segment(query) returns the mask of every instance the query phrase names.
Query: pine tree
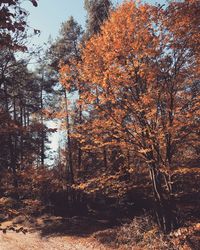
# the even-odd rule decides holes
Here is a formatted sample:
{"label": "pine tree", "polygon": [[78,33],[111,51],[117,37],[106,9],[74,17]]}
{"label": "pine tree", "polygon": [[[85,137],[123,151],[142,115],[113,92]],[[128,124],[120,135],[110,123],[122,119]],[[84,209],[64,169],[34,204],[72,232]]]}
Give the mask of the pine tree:
{"label": "pine tree", "polygon": [[110,0],[96,0],[98,1],[90,0],[85,0],[85,8],[87,12],[87,22],[86,37],[89,37],[95,34],[96,33],[100,32],[101,26],[105,20],[107,20],[110,14],[110,9],[111,11],[112,4]]}

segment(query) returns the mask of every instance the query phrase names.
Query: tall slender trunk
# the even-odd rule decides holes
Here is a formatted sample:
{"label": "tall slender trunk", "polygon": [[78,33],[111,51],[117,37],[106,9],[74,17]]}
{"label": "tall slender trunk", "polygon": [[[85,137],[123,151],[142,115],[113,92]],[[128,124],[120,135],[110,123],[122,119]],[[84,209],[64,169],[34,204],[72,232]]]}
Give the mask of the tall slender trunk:
{"label": "tall slender trunk", "polygon": [[17,163],[15,151],[13,146],[12,137],[13,136],[9,135],[9,145],[10,159],[10,163],[12,171],[13,177],[13,185],[15,190],[15,194],[14,194],[16,199],[19,199],[18,186],[19,186],[18,184],[17,167]]}
{"label": "tall slender trunk", "polygon": [[[17,162],[15,146],[16,142],[15,135],[14,138],[14,143],[13,141],[13,137],[10,131],[8,134],[8,143],[10,159],[10,164],[9,164],[12,171],[13,177],[13,185],[15,189],[15,198],[18,199],[19,199],[18,189],[18,185],[17,168]],[[4,86],[5,102],[5,106],[6,112],[10,118],[9,109],[9,102],[7,88],[6,81],[4,81]],[[14,119],[16,114],[15,105],[14,106]]]}
{"label": "tall slender trunk", "polygon": [[23,169],[23,156],[24,158],[23,153],[24,153],[23,150],[24,152],[23,146],[24,148],[23,141],[23,132],[22,128],[24,127],[24,115],[23,111],[24,109],[22,103],[20,103],[20,123],[21,127],[20,132],[20,168]]}
{"label": "tall slender trunk", "polygon": [[41,126],[42,124],[41,139],[40,137],[41,141],[41,151],[40,155],[41,161],[41,165],[44,165],[45,152],[44,145],[45,147],[44,142],[44,135],[45,137],[44,130],[44,124],[43,109],[43,83],[44,79],[43,79],[44,77],[42,72],[42,79],[40,91],[40,100],[41,116]]}
{"label": "tall slender trunk", "polygon": [[68,110],[69,112],[68,105],[67,91],[65,89],[64,95],[65,93],[65,101],[66,119],[66,126],[67,134],[66,151],[66,163],[67,179],[71,185],[72,184],[74,183],[74,176],[73,167],[72,156],[71,139],[71,133],[70,128],[69,115]]}
{"label": "tall slender trunk", "polygon": [[[80,170],[81,169],[82,161],[82,151],[81,144],[82,143],[78,142],[78,169]],[[79,124],[82,124],[82,106],[80,103],[79,108]],[[80,93],[79,94],[80,96]]]}

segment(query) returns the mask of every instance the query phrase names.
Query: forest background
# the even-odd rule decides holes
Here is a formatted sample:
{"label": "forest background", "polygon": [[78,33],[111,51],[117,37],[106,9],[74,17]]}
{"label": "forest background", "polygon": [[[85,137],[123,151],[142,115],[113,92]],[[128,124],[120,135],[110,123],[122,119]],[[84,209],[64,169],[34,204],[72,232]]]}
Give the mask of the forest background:
{"label": "forest background", "polygon": [[[27,25],[27,12],[18,0],[1,0],[0,69],[0,143],[1,147],[0,156],[0,192],[3,202],[9,198],[14,202],[10,213],[21,209],[31,214],[42,212],[65,216],[82,215],[93,216],[110,219],[111,224],[118,218],[140,215],[145,211],[150,214],[161,230],[165,233],[169,233],[190,221],[194,228],[199,217],[199,116],[199,56],[200,26],[199,22],[200,2],[195,0],[177,1],[156,5],[131,1],[126,1],[118,6],[108,0],[91,1],[86,0],[84,5],[87,15],[85,31],[73,17],[62,23],[59,34],[56,39],[49,41],[45,48],[32,49],[28,42],[41,32]],[[50,153],[48,148],[49,140],[57,130],[48,126],[49,122],[53,125],[57,121],[63,133],[58,144],[57,155],[53,154],[53,165],[49,166]],[[30,68],[33,59],[37,59],[37,68]],[[33,6],[37,7],[37,1],[31,0]]]}

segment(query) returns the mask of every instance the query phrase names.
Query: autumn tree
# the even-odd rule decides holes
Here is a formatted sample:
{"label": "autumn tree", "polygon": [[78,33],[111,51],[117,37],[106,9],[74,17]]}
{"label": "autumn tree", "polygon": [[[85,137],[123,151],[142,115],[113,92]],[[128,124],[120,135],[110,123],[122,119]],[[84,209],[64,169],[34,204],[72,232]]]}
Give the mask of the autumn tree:
{"label": "autumn tree", "polygon": [[[17,49],[26,49],[26,45],[25,47],[23,43],[22,45],[17,38],[18,37],[18,33],[24,32],[27,26],[26,18],[28,14],[28,13],[25,9],[21,7],[21,1],[17,0],[5,0],[0,2],[0,14],[1,18],[0,19],[0,27],[1,31],[0,38],[0,48],[8,48],[8,47],[16,50]],[[35,0],[28,0],[36,7],[37,5],[37,1]]]}
{"label": "autumn tree", "polygon": [[[137,4],[131,1],[123,4],[113,13],[108,21],[103,25],[101,34],[91,37],[83,51],[81,68],[79,68],[85,88],[82,97],[85,103],[85,110],[97,113],[93,119],[88,121],[88,129],[91,135],[89,142],[83,135],[82,141],[95,144],[98,148],[107,146],[118,145],[124,153],[127,149],[149,170],[154,195],[156,212],[158,222],[163,230],[168,231],[176,226],[176,217],[173,210],[173,189],[171,177],[174,169],[182,164],[181,159],[177,158],[182,148],[188,149],[188,155],[191,148],[197,143],[199,136],[198,128],[199,124],[198,114],[199,94],[195,95],[192,90],[199,79],[199,56],[198,29],[199,25],[198,18],[193,18],[199,10],[198,1],[172,2],[166,9],[145,4]],[[190,149],[185,146],[191,144]]]}
{"label": "autumn tree", "polygon": [[[66,64],[68,68],[75,69],[73,66],[74,62],[76,64],[79,62],[81,54],[80,53],[80,45],[83,33],[81,26],[75,21],[73,17],[71,17],[61,25],[60,32],[58,37],[55,42],[54,41],[48,50],[50,71],[54,74],[54,80],[58,81],[59,70],[61,63],[62,65]],[[72,128],[71,124],[72,122],[72,118],[70,110],[73,105],[70,105],[69,96],[74,94],[75,92],[79,92],[79,85],[77,84],[77,80],[73,76],[73,80],[65,86],[63,85],[60,86],[61,93],[63,93],[64,101],[64,112],[58,112],[60,117],[65,121],[65,127],[67,132],[66,139],[66,172],[67,178],[70,183],[74,183],[74,174],[72,145],[73,143],[71,137]],[[79,160],[81,157],[81,152],[80,147],[78,148]],[[73,74],[75,77],[75,70]],[[82,112],[80,110],[79,114]]]}
{"label": "autumn tree", "polygon": [[[1,163],[1,167],[12,170],[14,179],[15,189],[17,186],[17,168],[22,167],[24,162],[24,148],[25,142],[23,126],[27,126],[27,111],[25,111],[25,105],[22,103],[25,101],[22,93],[26,90],[23,90],[27,77],[26,65],[22,62],[17,62],[13,54],[3,54],[2,62],[1,66],[1,73],[3,73],[3,78],[1,88],[1,113],[3,116],[1,121],[1,125],[0,134],[2,135],[1,139],[2,147]],[[5,70],[4,66],[5,61],[8,62],[6,69]],[[7,60],[4,61],[6,55],[7,56]],[[8,157],[4,157],[5,154]]]}
{"label": "autumn tree", "polygon": [[[75,58],[76,57],[71,58],[70,62],[64,63],[61,69],[61,76],[60,78],[62,83],[67,89],[71,88],[75,85],[75,90],[78,90],[78,98],[79,100],[76,105],[77,107],[77,113],[78,117],[76,119],[76,124],[73,130],[75,131],[72,133],[77,135],[76,131],[81,123],[84,123],[84,118],[82,110],[82,98],[81,96],[83,91],[83,79],[80,78],[78,69],[81,62],[81,51],[80,49],[88,38],[96,33],[100,32],[101,26],[108,18],[111,10],[112,9],[112,5],[111,1],[85,1],[85,8],[87,12],[87,19],[86,23],[87,25],[86,30],[83,34],[81,41],[79,40],[78,46],[79,56]],[[82,153],[81,144],[78,139],[78,161],[77,165],[79,170],[81,170],[82,160]],[[104,159],[106,159],[106,153],[104,150]],[[104,162],[106,166],[106,161],[104,161]],[[75,139],[76,135],[73,138]]]}
{"label": "autumn tree", "polygon": [[27,62],[24,60],[17,60],[12,50],[2,50],[0,53],[1,60],[0,67],[1,81],[0,90],[0,117],[0,136],[1,149],[0,156],[1,169],[13,174],[13,184],[15,188],[15,194],[19,190],[17,189],[19,180],[18,172],[22,171],[26,171],[26,168],[33,164],[39,166],[44,163],[46,143],[48,138],[48,134],[53,131],[48,129],[44,122],[44,116],[43,114],[45,106],[44,99],[44,91],[48,91],[44,84],[45,80],[42,81],[38,74],[29,71],[27,67]]}

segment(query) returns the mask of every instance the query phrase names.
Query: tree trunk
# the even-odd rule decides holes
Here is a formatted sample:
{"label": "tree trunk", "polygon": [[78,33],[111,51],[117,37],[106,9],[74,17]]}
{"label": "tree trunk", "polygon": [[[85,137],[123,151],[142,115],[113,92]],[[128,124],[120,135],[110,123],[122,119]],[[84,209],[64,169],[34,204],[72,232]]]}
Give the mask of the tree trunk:
{"label": "tree trunk", "polygon": [[[17,165],[16,148],[16,135],[12,136],[12,135],[9,131],[8,134],[8,144],[9,150],[10,162],[9,167],[11,168],[13,176],[13,184],[15,191],[15,197],[13,198],[19,199],[18,188],[18,184],[17,169]],[[7,113],[10,118],[9,109],[9,101],[8,97],[7,86],[6,81],[4,81],[4,85],[5,103],[6,113]],[[14,114],[13,116],[15,120],[16,118],[16,113],[15,104],[14,107]],[[14,142],[13,140],[14,137]]]}
{"label": "tree trunk", "polygon": [[175,207],[172,199],[170,193],[165,191],[162,185],[162,179],[164,179],[164,178],[161,173],[155,166],[156,165],[151,165],[150,169],[150,173],[154,195],[154,208],[158,224],[163,231],[167,233],[176,228],[178,224],[176,215],[175,214],[174,207]]}
{"label": "tree trunk", "polygon": [[[78,142],[78,169],[80,170],[81,169],[82,161],[82,151],[81,144],[82,143]],[[82,105],[79,105],[79,124],[82,124]],[[80,97],[80,92],[79,95]]]}
{"label": "tree trunk", "polygon": [[10,162],[10,166],[12,171],[13,177],[13,185],[15,190],[14,195],[14,199],[15,197],[18,201],[19,200],[18,185],[17,168],[16,170],[17,166],[17,161],[15,151],[13,146],[13,142],[12,137],[13,136],[9,135],[9,141],[8,139],[9,146]]}
{"label": "tree trunk", "polygon": [[68,110],[68,104],[67,93],[65,89],[65,101],[66,117],[66,125],[67,135],[66,152],[66,167],[67,173],[66,173],[69,184],[73,184],[74,182],[73,164],[72,158],[72,154],[71,141],[70,126]]}
{"label": "tree trunk", "polygon": [[41,138],[41,150],[40,154],[41,162],[42,167],[44,165],[45,153],[45,146],[44,139],[45,135],[44,130],[44,124],[43,109],[43,73],[42,75],[42,79],[40,93],[40,107],[41,111],[40,114],[41,112],[40,116],[41,115],[40,119],[41,117],[42,130],[40,136],[41,136],[40,140]]}

